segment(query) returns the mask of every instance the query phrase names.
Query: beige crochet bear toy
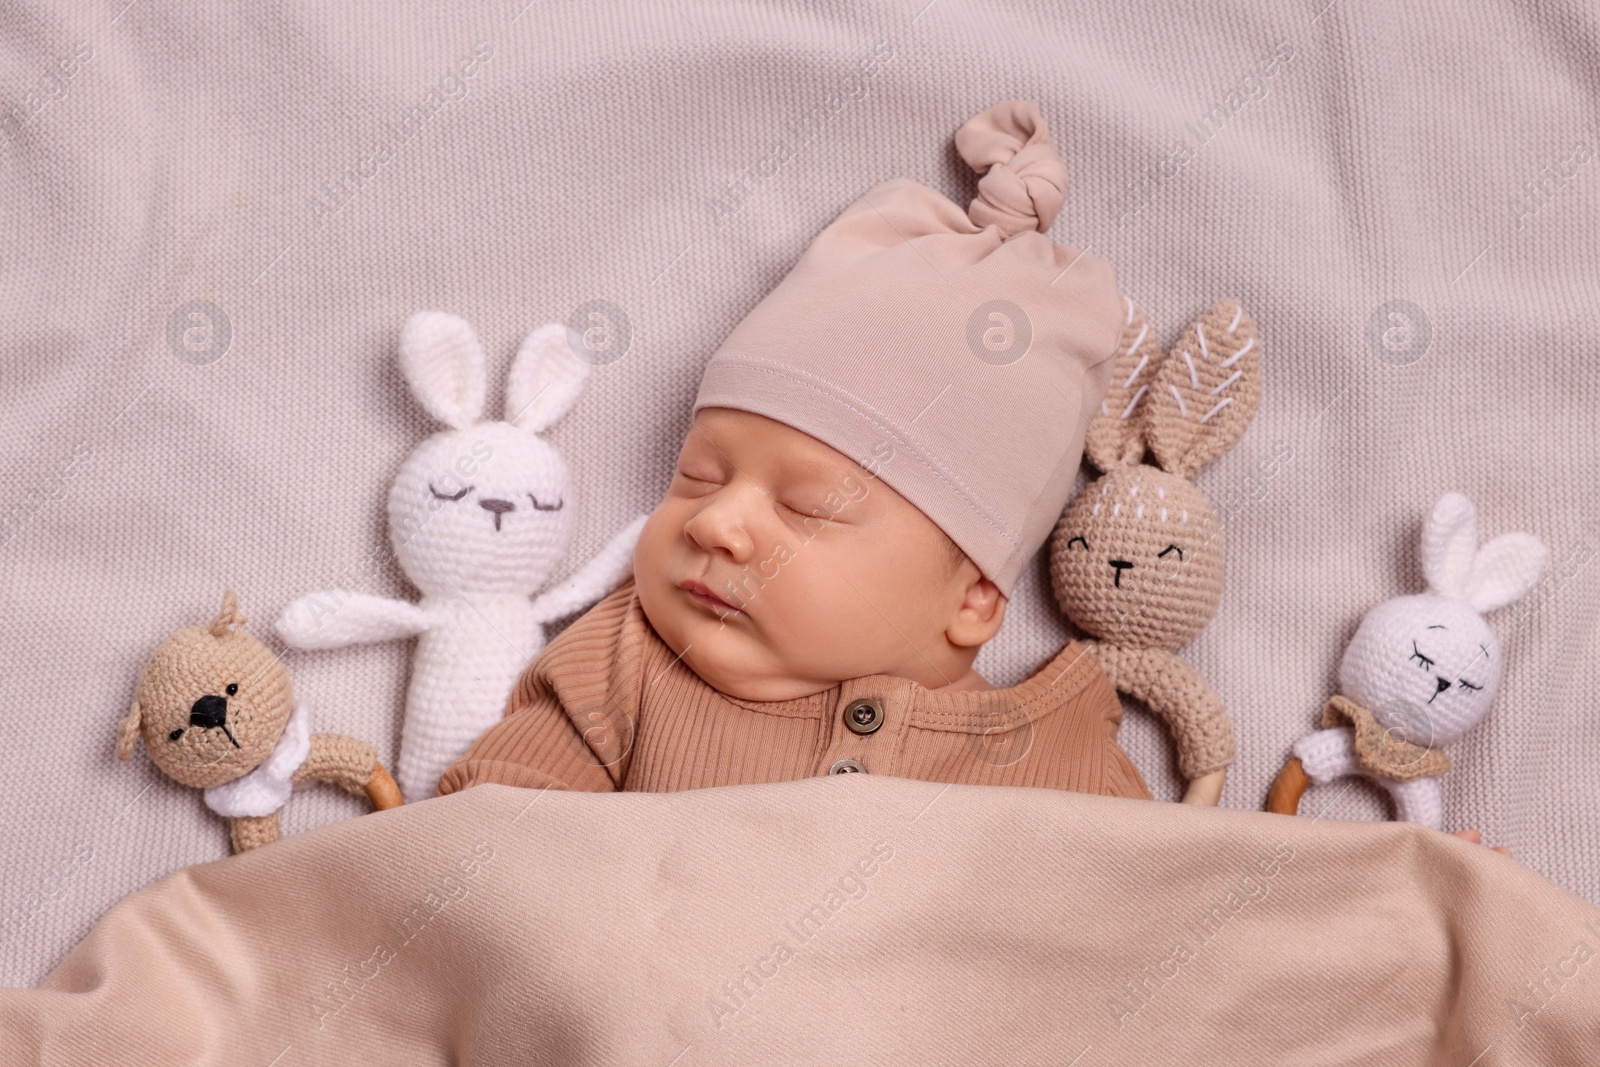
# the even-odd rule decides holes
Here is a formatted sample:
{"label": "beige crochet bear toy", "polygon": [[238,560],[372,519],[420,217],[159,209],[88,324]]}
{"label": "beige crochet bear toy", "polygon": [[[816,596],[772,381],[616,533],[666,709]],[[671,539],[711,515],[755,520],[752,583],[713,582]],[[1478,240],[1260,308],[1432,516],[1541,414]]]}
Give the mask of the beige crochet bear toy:
{"label": "beige crochet bear toy", "polygon": [[[1141,701],[1165,722],[1177,745],[1179,770],[1188,783],[1183,802],[1216,805],[1236,748],[1227,712],[1204,678],[1174,654],[1212,619],[1222,591],[1223,555],[1219,521],[1209,500],[1192,483],[1197,472],[1238,441],[1259,407],[1261,392],[1260,348],[1255,326],[1237,300],[1224,300],[1194,321],[1168,355],[1154,341],[1147,317],[1127,299],[1125,327],[1107,395],[1086,433],[1085,453],[1104,474],[1069,502],[1051,537],[1050,567],[1055,595],[1064,613],[1094,640],[1084,642],[1117,689]],[[1147,446],[1155,464],[1143,462]]]}
{"label": "beige crochet bear toy", "polygon": [[293,696],[286,668],[265,645],[241,631],[246,618],[238,613],[235,593],[230,589],[223,594],[221,610],[208,626],[182,629],[162,643],[144,666],[131,709],[120,723],[116,755],[127,760],[140,736],[157,767],[180,784],[205,789],[205,804],[230,820],[230,836],[234,853],[272,843],[282,836],[277,814],[294,787],[313,780],[331,782],[351,793],[367,795],[377,811],[400,805],[398,786],[377,759],[375,749],[358,739],[335,733],[310,733],[309,708]]}

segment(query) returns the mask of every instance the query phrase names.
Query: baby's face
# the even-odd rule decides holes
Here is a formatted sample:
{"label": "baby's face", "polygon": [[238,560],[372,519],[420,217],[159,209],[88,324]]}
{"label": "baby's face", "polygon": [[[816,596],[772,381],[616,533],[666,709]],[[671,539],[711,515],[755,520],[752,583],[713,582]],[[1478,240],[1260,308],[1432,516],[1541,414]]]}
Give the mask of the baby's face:
{"label": "baby's face", "polygon": [[[641,531],[634,558],[635,581],[642,608],[656,631],[702,679],[720,691],[749,701],[787,700],[818,692],[848,679],[882,672],[920,680],[931,688],[967,669],[953,665],[947,632],[980,572],[968,559],[952,566],[948,539],[928,517],[855,461],[807,434],[767,417],[725,408],[706,408],[697,413],[681,449],[671,486]],[[685,587],[698,582],[724,603],[715,602]]]}

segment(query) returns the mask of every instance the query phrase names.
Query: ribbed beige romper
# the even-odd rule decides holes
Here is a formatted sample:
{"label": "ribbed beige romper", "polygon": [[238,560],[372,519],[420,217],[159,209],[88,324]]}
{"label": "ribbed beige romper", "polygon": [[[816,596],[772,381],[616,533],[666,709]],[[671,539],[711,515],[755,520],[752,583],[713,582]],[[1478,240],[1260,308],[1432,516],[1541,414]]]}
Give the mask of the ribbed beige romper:
{"label": "ribbed beige romper", "polygon": [[596,791],[668,791],[790,780],[848,769],[938,782],[1029,786],[1150,799],[1146,784],[1116,741],[1123,710],[1105,674],[1074,641],[1018,686],[993,690],[929,690],[906,678],[882,674],[852,679],[810,696],[773,703],[743,700],[718,692],[695,674],[649,625],[630,578],[556,637],[521,675],[509,699],[505,716],[442,776],[437,796],[483,783]]}

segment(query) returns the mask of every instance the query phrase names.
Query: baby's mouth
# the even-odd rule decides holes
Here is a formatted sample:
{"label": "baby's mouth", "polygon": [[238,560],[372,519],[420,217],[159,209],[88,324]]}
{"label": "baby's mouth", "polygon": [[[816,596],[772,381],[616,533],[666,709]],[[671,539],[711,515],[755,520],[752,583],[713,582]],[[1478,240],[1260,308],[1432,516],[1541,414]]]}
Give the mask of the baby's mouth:
{"label": "baby's mouth", "polygon": [[689,580],[678,584],[693,603],[712,611],[724,618],[732,618],[741,614],[741,610],[712,593],[709,588],[700,582]]}

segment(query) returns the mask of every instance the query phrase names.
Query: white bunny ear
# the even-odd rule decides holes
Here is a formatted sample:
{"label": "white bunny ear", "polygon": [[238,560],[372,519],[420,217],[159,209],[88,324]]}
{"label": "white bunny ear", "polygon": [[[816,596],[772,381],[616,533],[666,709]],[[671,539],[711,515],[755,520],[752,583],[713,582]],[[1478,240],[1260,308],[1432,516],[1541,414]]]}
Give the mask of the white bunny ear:
{"label": "white bunny ear", "polygon": [[1548,564],[1549,551],[1535,535],[1520,532],[1501,535],[1486,543],[1475,557],[1465,584],[1465,597],[1478,612],[1486,612],[1503,606],[1521,598],[1535,587]]}
{"label": "white bunny ear", "polygon": [[531,433],[541,433],[560,419],[574,404],[584,390],[592,365],[573,354],[568,342],[568,331],[565,323],[555,322],[542,326],[530,333],[520,347],[507,380],[505,420]]}
{"label": "white bunny ear", "polygon": [[1460,492],[1448,492],[1437,501],[1423,529],[1421,541],[1421,560],[1425,578],[1431,590],[1439,595],[1465,597],[1466,585],[1478,547],[1477,511],[1470,500]]}
{"label": "white bunny ear", "polygon": [[442,312],[425,311],[414,314],[403,327],[399,345],[400,367],[414,396],[431,415],[452,428],[463,429],[476,423],[482,415],[485,401],[485,356],[475,332],[462,318]]}

